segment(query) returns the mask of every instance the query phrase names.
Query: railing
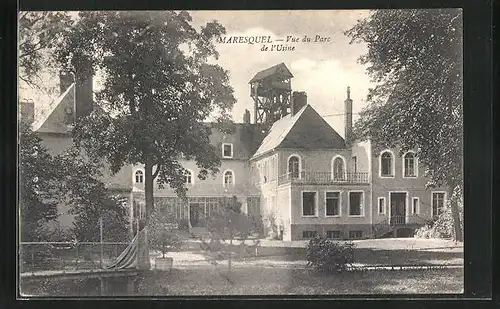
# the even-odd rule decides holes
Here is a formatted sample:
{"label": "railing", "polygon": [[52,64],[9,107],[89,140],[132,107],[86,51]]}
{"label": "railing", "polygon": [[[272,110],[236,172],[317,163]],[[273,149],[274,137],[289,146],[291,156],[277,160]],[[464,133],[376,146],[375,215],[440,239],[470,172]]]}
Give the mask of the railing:
{"label": "railing", "polygon": [[390,219],[390,225],[392,226],[401,225],[405,225],[406,223],[406,217],[404,216],[391,216]]}
{"label": "railing", "polygon": [[126,242],[34,242],[21,242],[19,249],[20,272],[26,272],[46,270],[67,270],[90,269],[102,269],[111,264],[125,249],[130,244]]}
{"label": "railing", "polygon": [[304,172],[304,171],[297,174],[289,173],[279,176],[278,180],[278,184],[282,184],[290,182],[293,183],[316,184],[337,184],[348,183],[367,184],[369,183],[368,174],[367,172],[345,173],[342,175],[334,175],[330,172]]}

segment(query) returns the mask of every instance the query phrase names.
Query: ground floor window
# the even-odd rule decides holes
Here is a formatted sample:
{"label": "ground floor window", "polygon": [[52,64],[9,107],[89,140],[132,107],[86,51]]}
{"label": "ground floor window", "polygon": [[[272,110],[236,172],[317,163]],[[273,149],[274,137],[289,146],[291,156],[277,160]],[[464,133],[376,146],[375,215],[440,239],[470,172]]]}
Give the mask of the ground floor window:
{"label": "ground floor window", "polygon": [[378,200],[378,210],[379,214],[385,214],[385,197],[379,197]]}
{"label": "ground floor window", "polygon": [[363,192],[349,192],[349,215],[352,216],[362,216],[362,202]]}
{"label": "ground floor window", "polygon": [[328,230],[326,234],[327,238],[333,239],[337,239],[341,238],[340,233],[340,231],[332,230]]}
{"label": "ground floor window", "polygon": [[304,239],[305,238],[313,238],[317,236],[317,231],[303,231],[302,235]]}
{"label": "ground floor window", "polygon": [[412,210],[413,214],[418,214],[419,212],[419,198],[417,197],[413,197],[412,202]]}
{"label": "ground floor window", "polygon": [[363,235],[362,231],[350,231],[349,234],[349,238],[353,239],[362,238],[363,236]]}
{"label": "ground floor window", "polygon": [[317,198],[316,192],[310,192],[304,191],[306,192],[302,192],[302,212],[303,216],[315,216],[317,215],[316,210],[317,203],[316,196]]}
{"label": "ground floor window", "polygon": [[432,212],[433,216],[437,216],[441,214],[443,212],[445,199],[445,193],[443,192],[432,192]]}
{"label": "ground floor window", "polygon": [[340,214],[340,192],[326,192],[326,216],[339,216]]}

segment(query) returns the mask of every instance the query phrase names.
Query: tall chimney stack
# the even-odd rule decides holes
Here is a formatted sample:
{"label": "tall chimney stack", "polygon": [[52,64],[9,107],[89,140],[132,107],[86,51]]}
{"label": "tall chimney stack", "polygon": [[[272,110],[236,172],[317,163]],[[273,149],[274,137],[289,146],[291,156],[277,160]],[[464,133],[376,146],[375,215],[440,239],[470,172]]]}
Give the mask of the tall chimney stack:
{"label": "tall chimney stack", "polygon": [[250,124],[250,116],[251,118],[249,110],[245,109],[245,111],[243,117],[243,122],[246,124]]}
{"label": "tall chimney stack", "polygon": [[307,105],[307,93],[303,91],[299,92],[295,90],[292,94],[291,111],[291,116],[294,116],[300,109],[306,105]]}
{"label": "tall chimney stack", "polygon": [[59,75],[60,83],[60,95],[62,95],[74,82],[75,81],[74,76],[71,72],[65,71],[60,71]]}
{"label": "tall chimney stack", "polygon": [[346,144],[349,144],[352,140],[352,105],[353,101],[350,97],[350,88],[348,85],[347,90],[347,98],[345,101],[345,140]]}
{"label": "tall chimney stack", "polygon": [[89,115],[93,108],[93,74],[94,74],[92,66],[90,63],[86,63],[80,66],[76,71],[75,78],[75,99],[76,117],[77,121],[83,117]]}

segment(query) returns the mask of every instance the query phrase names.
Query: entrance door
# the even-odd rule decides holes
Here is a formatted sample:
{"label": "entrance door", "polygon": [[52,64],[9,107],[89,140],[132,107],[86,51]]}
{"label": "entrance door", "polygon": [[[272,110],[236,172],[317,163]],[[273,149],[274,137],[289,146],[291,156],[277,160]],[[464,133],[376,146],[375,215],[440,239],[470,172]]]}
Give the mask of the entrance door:
{"label": "entrance door", "polygon": [[406,193],[390,193],[391,207],[391,225],[404,225],[406,222]]}
{"label": "entrance door", "polygon": [[189,208],[190,222],[192,227],[197,227],[201,226],[202,223],[204,218],[204,210],[200,204],[196,203],[192,203]]}

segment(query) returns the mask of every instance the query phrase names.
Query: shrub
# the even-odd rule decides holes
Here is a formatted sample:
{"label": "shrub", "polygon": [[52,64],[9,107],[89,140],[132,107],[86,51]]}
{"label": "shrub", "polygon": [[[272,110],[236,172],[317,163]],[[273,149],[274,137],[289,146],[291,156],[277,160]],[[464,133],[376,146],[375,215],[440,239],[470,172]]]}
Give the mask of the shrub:
{"label": "shrub", "polygon": [[[416,238],[439,238],[446,239],[453,238],[454,233],[453,220],[450,204],[446,203],[442,213],[436,218],[429,222],[424,226],[416,230],[414,236]],[[462,203],[459,202],[459,216],[461,225],[461,229],[463,232],[463,208]]]}
{"label": "shrub", "polygon": [[307,266],[321,272],[330,273],[345,271],[349,265],[351,265],[354,261],[354,249],[355,245],[351,242],[340,243],[328,239],[324,237],[317,237],[310,240],[306,249]]}

